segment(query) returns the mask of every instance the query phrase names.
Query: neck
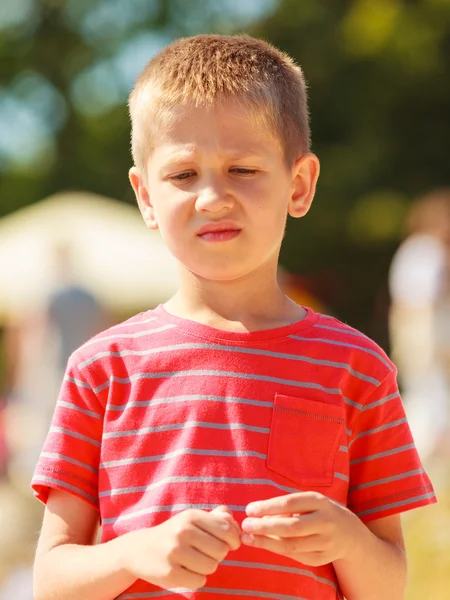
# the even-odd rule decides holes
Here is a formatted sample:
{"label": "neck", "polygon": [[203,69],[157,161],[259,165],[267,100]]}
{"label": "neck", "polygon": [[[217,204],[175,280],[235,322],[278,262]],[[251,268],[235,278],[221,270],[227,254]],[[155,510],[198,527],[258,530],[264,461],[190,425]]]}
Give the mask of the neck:
{"label": "neck", "polygon": [[166,309],[172,314],[222,329],[251,331],[281,327],[302,319],[307,312],[285,295],[278,285],[276,267],[269,273],[267,268],[251,273],[240,279],[231,281],[213,281],[200,278],[190,272],[182,271],[180,279],[180,287],[177,293],[165,305]]}

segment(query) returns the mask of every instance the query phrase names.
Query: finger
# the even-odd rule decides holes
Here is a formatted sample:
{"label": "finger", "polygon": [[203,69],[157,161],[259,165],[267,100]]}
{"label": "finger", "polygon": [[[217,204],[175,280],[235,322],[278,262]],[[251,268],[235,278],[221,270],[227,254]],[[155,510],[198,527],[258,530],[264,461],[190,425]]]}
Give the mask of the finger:
{"label": "finger", "polygon": [[242,542],[246,545],[263,549],[288,557],[304,553],[315,552],[319,552],[323,551],[323,538],[319,535],[313,535],[301,538],[279,538],[264,536],[245,534],[241,536]]}
{"label": "finger", "polygon": [[246,510],[247,516],[260,517],[266,515],[291,515],[297,513],[307,513],[319,510],[328,502],[327,498],[321,494],[316,492],[300,492],[272,498],[267,500],[253,502],[247,505]]}
{"label": "finger", "polygon": [[178,564],[188,570],[195,574],[207,576],[213,573],[217,570],[218,562],[194,548],[192,547],[184,547],[177,558]]}
{"label": "finger", "polygon": [[198,589],[202,587],[206,584],[206,576],[195,573],[181,566],[173,566],[171,573],[171,581],[176,582],[176,587],[181,587],[189,589],[194,590]]}
{"label": "finger", "polygon": [[226,557],[230,550],[229,544],[225,542],[197,527],[196,527],[189,545],[214,560],[218,562],[222,561]]}
{"label": "finger", "polygon": [[248,518],[243,520],[242,527],[242,531],[249,534],[274,536],[284,538],[303,537],[320,533],[322,532],[322,524],[321,513],[316,512],[301,516],[287,517],[276,517],[266,516],[262,518]]}
{"label": "finger", "polygon": [[229,519],[232,524],[234,525],[237,532],[240,536],[240,529],[238,524],[234,518],[233,514],[229,508],[225,505],[220,505],[212,510],[211,512],[216,513],[221,513],[224,517]]}
{"label": "finger", "polygon": [[211,513],[202,513],[197,516],[193,522],[193,524],[202,530],[208,533],[227,544],[231,550],[236,550],[240,545],[240,532],[230,520],[228,516],[224,515],[219,512]]}

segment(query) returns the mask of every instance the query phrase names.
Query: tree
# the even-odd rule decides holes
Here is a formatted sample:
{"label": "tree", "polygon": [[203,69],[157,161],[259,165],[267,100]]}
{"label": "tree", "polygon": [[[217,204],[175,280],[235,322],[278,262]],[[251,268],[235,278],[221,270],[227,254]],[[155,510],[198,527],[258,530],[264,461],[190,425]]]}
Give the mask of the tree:
{"label": "tree", "polygon": [[309,276],[318,292],[338,316],[359,327],[386,345],[385,313],[387,304],[385,280],[390,258],[400,237],[403,218],[413,197],[448,181],[447,141],[450,137],[450,88],[447,81],[450,70],[450,2],[446,0],[348,0],[344,2],[307,0],[221,0],[8,0],[0,10],[0,129],[0,216],[59,190],[84,189],[134,203],[126,174],[131,163],[126,99],[135,76],[152,53],[177,36],[205,32],[246,31],[264,37],[292,55],[304,69],[309,84],[313,148],[321,160],[322,172],[315,202],[309,215],[299,223],[288,222],[290,232],[282,251],[282,262],[289,270]]}
{"label": "tree", "polygon": [[[431,188],[448,183],[448,141],[450,134],[450,87],[447,80],[450,69],[450,2],[443,0],[407,2],[384,0],[356,0],[343,2],[306,0],[281,0],[276,11],[256,25],[254,33],[269,40],[291,54],[303,68],[310,87],[310,106],[313,146],[323,165],[314,207],[301,224],[289,223],[291,233],[283,249],[282,260],[291,270],[313,274],[317,281],[323,281],[334,309],[339,316],[372,335],[386,347],[386,277],[390,259],[402,233],[402,223],[411,200]],[[381,308],[381,318],[376,317]]]}

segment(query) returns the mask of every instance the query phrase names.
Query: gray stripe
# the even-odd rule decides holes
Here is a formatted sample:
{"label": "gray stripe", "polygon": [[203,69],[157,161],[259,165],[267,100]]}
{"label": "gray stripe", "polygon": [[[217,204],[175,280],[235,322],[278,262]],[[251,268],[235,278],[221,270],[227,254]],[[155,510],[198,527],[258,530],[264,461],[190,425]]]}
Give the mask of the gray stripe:
{"label": "gray stripe", "polygon": [[435,497],[434,491],[418,496],[398,501],[362,511],[356,513],[359,517],[364,516],[385,510],[398,507],[404,506],[420,501],[433,498]]}
{"label": "gray stripe", "polygon": [[253,457],[265,460],[268,455],[252,451],[224,451],[203,449],[183,448],[165,454],[135,458],[129,458],[103,462],[100,464],[100,468],[105,468],[135,464],[148,463],[171,459],[178,456],[185,455],[216,456],[214,457]]}
{"label": "gray stripe", "polygon": [[363,411],[371,409],[377,406],[379,406],[393,399],[401,397],[398,391],[395,392],[378,400],[368,404],[363,407]]}
{"label": "gray stripe", "polygon": [[168,352],[176,352],[184,350],[217,350],[227,352],[255,355],[294,361],[301,361],[306,363],[343,369],[357,378],[375,385],[379,385],[380,381],[353,369],[346,363],[320,359],[311,358],[306,356],[293,354],[283,353],[259,349],[208,343],[185,343],[165,346],[138,351],[137,350],[107,351],[98,353],[83,363],[79,364],[80,369],[91,364],[97,360],[104,357],[147,356],[153,354],[160,354]]}
{"label": "gray stripe", "polygon": [[342,473],[336,472],[334,472],[334,477],[336,478],[344,481],[347,482],[349,481],[349,479],[348,475]]}
{"label": "gray stripe", "polygon": [[393,393],[378,400],[365,405],[362,404],[344,397],[344,402],[347,404],[356,408],[362,412],[373,408],[381,405],[393,399],[401,397],[398,391]]}
{"label": "gray stripe", "polygon": [[345,397],[343,397],[345,404],[352,406],[358,409],[359,410],[361,410],[365,407],[362,404],[355,401],[349,399]]}
{"label": "gray stripe", "polygon": [[201,369],[197,370],[176,371],[158,372],[149,372],[137,373],[126,378],[122,378],[111,376],[110,379],[94,389],[94,392],[98,393],[111,385],[112,382],[123,384],[128,384],[141,379],[166,379],[172,377],[181,377],[198,376],[203,377],[207,376],[226,377],[232,377],[240,379],[245,379],[277,383],[282,385],[319,390],[330,394],[341,395],[342,391],[338,388],[328,388],[313,382],[305,382],[255,374],[236,372],[232,372],[217,370],[208,370]]}
{"label": "gray stripe", "polygon": [[76,493],[87,499],[96,505],[98,505],[98,499],[85,492],[81,489],[58,479],[53,478],[46,476],[40,475],[36,475],[33,479],[33,484],[42,485],[49,484],[53,484],[59,486]]}
{"label": "gray stripe", "polygon": [[[117,596],[115,600],[127,600],[140,599],[161,597],[173,595],[180,593],[183,593],[184,588],[173,588],[168,590],[163,590],[151,592],[141,592],[122,594]],[[184,593],[191,592],[192,594],[192,590],[185,589]]]}
{"label": "gray stripe", "polygon": [[73,383],[78,387],[85,388],[91,390],[91,386],[87,383],[79,379],[69,376],[70,375],[65,375],[63,380]]}
{"label": "gray stripe", "polygon": [[[190,509],[211,510],[222,505],[218,504],[189,504],[164,505],[160,505],[148,507],[147,508],[120,515],[116,517],[102,519],[102,524],[107,525],[132,519],[145,515],[164,512],[179,512]],[[246,504],[242,506],[238,505],[228,505],[229,509],[234,512],[245,512],[246,508]]]}
{"label": "gray stripe", "polygon": [[[134,333],[127,334],[125,333],[121,333],[94,338],[83,344],[82,349],[90,345],[95,344],[99,342],[114,339],[134,339],[149,335],[170,329],[175,327],[175,325],[169,324],[160,327],[148,330],[141,331]],[[84,362],[79,365],[85,366]]]}
{"label": "gray stripe", "polygon": [[313,572],[305,569],[301,569],[293,567],[263,563],[248,562],[228,560],[223,560],[220,564],[223,566],[229,566],[265,570],[289,573],[310,577],[316,581],[331,586],[334,590],[337,587],[334,581],[317,575]]}
{"label": "gray stripe", "polygon": [[153,317],[146,319],[141,320],[137,320],[134,316],[133,318],[131,318],[135,320],[128,320],[126,321],[113,326],[111,329],[113,331],[116,329],[131,326],[140,326],[147,323],[157,320],[157,317]]}
{"label": "gray stripe", "polygon": [[358,434],[348,443],[349,449],[357,439],[395,427],[402,424],[406,423],[407,421],[406,417],[383,425],[376,428],[369,429]]}
{"label": "gray stripe", "polygon": [[410,449],[415,449],[415,443],[411,443],[406,445],[382,452],[366,456],[361,458],[355,459],[350,461],[350,465],[359,464],[359,463],[373,460],[384,457],[403,452]]}
{"label": "gray stripe", "polygon": [[341,342],[341,341],[330,340],[325,338],[317,338],[303,337],[295,335],[291,335],[290,338],[295,339],[302,341],[310,341],[326,343],[337,346],[353,348],[369,354],[377,358],[386,366],[392,371],[392,365],[379,353],[369,348],[367,348],[353,344]]}
{"label": "gray stripe", "polygon": [[[127,465],[132,465],[156,462],[163,460],[169,460],[178,456],[189,455],[191,454],[201,456],[227,456],[225,457],[246,456],[266,460],[267,455],[249,450],[198,450],[194,448],[184,448],[165,454],[161,454],[154,456],[144,456],[140,458],[125,458],[117,460],[112,460],[100,463],[100,469],[106,469],[112,467],[123,467]],[[337,470],[333,475],[338,479],[345,481],[349,481],[348,476],[343,473],[338,473]],[[147,487],[141,489],[133,488],[132,492],[145,491]],[[347,452],[346,446],[340,446],[339,450],[343,452]]]}
{"label": "gray stripe", "polygon": [[416,469],[396,475],[371,481],[350,487],[349,492],[356,490],[383,484],[404,479],[415,475],[419,475],[425,473],[423,468]]}
{"label": "gray stripe", "polygon": [[208,593],[223,595],[238,596],[244,596],[260,598],[266,598],[276,600],[309,600],[303,597],[297,596],[293,596],[277,593],[263,592],[255,590],[241,589],[216,588],[212,587],[204,587],[197,591],[197,593],[201,592]]}
{"label": "gray stripe", "polygon": [[96,412],[78,407],[78,406],[70,402],[65,401],[61,400],[57,400],[57,405],[70,409],[101,420],[103,419],[102,415]]}
{"label": "gray stripe", "polygon": [[[308,600],[307,598],[276,593],[264,592],[253,590],[244,589],[244,590],[224,588],[205,587],[195,590],[195,594],[207,593],[231,596],[244,596],[277,600]],[[145,598],[160,597],[177,594],[192,594],[193,590],[186,588],[171,588],[173,589],[150,592],[139,592],[119,595],[116,600],[128,600]]]}
{"label": "gray stripe", "polygon": [[65,435],[79,439],[87,442],[97,447],[101,447],[101,443],[98,441],[74,431],[65,428],[53,426],[50,428],[50,432],[57,433],[61,433]]}
{"label": "gray stripe", "polygon": [[79,466],[95,474],[98,474],[98,470],[95,468],[85,463],[72,458],[60,453],[42,452],[41,457],[49,458],[53,459],[62,460],[69,463]]}
{"label": "gray stripe", "polygon": [[183,429],[188,429],[194,427],[224,430],[240,430],[251,431],[261,433],[269,433],[270,429],[266,428],[237,423],[228,423],[224,424],[207,422],[193,421],[189,421],[184,423],[171,424],[160,426],[143,428],[135,430],[129,430],[108,432],[104,432],[103,439],[107,439],[125,437],[137,435],[143,435],[150,433]]}
{"label": "gray stripe", "polygon": [[349,335],[352,335],[366,339],[370,339],[362,333],[358,331],[352,329],[348,330],[346,328],[323,325],[317,323],[312,327],[323,329],[334,331]]}
{"label": "gray stripe", "polygon": [[140,486],[121,488],[115,488],[98,493],[100,498],[135,493],[147,492],[153,489],[175,483],[224,483],[238,485],[246,485],[250,486],[257,485],[265,485],[279,489],[283,491],[295,493],[299,491],[299,488],[294,488],[281,485],[269,479],[255,478],[250,479],[244,478],[210,477],[206,476],[195,477],[182,476],[171,476],[145,486]]}
{"label": "gray stripe", "polygon": [[346,453],[348,453],[348,448],[345,446],[341,445],[340,447],[339,445],[339,451]]}
{"label": "gray stripe", "polygon": [[150,400],[146,400],[130,402],[120,405],[109,405],[108,409],[112,411],[121,411],[129,408],[138,407],[156,406],[178,402],[197,401],[208,401],[226,403],[232,403],[255,406],[268,407],[273,407],[273,401],[264,401],[254,400],[243,398],[210,395],[188,394],[184,395],[161,398],[155,398]]}

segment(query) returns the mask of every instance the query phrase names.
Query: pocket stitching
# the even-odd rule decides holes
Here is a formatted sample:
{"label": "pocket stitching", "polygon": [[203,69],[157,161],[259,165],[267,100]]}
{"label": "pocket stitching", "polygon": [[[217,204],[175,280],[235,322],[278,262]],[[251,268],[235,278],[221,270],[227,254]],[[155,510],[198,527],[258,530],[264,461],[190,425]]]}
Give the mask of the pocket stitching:
{"label": "pocket stitching", "polygon": [[305,417],[309,418],[313,418],[319,420],[323,420],[331,422],[335,422],[339,424],[344,424],[345,422],[344,418],[340,417],[336,417],[329,415],[325,415],[318,413],[311,413],[313,412],[298,409],[294,409],[286,407],[280,406],[274,406],[275,411],[292,413],[293,414],[298,414]]}

